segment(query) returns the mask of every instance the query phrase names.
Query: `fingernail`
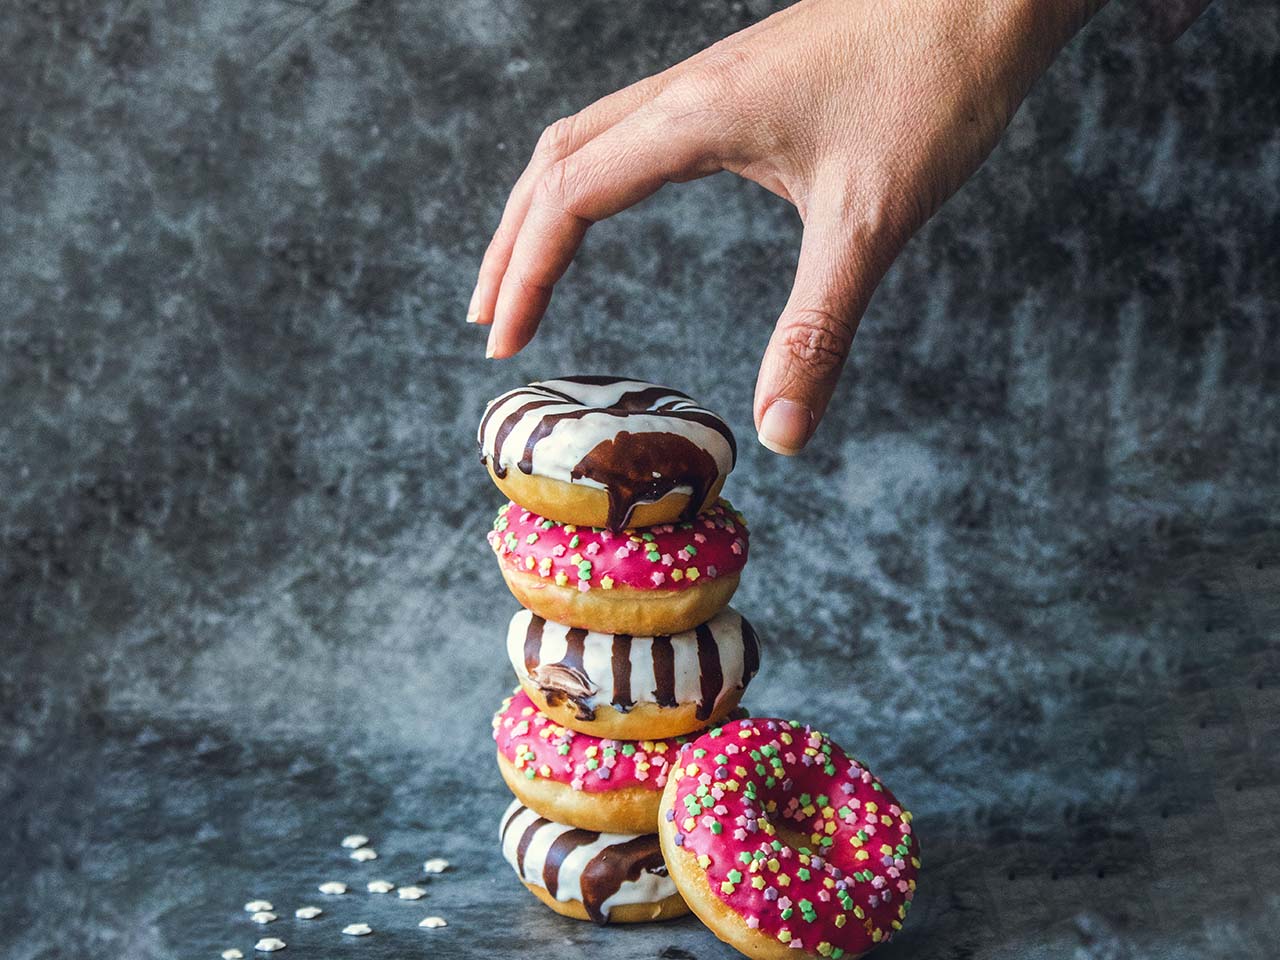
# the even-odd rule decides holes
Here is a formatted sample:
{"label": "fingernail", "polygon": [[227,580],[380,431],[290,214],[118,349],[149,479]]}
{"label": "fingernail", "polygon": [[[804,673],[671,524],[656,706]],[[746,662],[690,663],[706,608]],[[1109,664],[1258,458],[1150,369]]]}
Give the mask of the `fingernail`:
{"label": "fingernail", "polygon": [[492,359],[495,355],[492,331],[487,339],[485,355],[487,359]]}
{"label": "fingernail", "polygon": [[479,315],[478,296],[479,292],[478,287],[473,290],[467,310],[466,318],[466,322],[474,324],[478,322]]}
{"label": "fingernail", "polygon": [[812,412],[805,405],[786,399],[777,399],[770,404],[762,419],[758,435],[759,441],[767,448],[776,453],[787,456],[798,454],[806,444],[812,429],[814,420]]}

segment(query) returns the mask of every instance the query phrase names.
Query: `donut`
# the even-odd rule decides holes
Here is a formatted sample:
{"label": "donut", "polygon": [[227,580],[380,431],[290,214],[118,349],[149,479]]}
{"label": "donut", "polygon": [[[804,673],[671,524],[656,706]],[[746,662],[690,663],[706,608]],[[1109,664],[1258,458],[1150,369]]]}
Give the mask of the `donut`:
{"label": "donut", "polygon": [[488,537],[508,586],[521,604],[546,620],[605,633],[661,636],[689,630],[713,617],[732,598],[749,551],[745,521],[722,499],[692,520],[617,533],[606,529],[579,526],[548,519],[512,502],[500,508]]}
{"label": "donut", "polygon": [[526,693],[519,689],[505,701],[492,721],[498,764],[505,782],[521,802],[549,819],[581,828],[605,832],[649,834],[657,830],[659,797],[667,781],[668,762],[690,737],[622,741],[597,737],[562,726],[537,709]]}
{"label": "donut", "polygon": [[729,606],[696,628],[671,635],[641,636],[596,632],[549,621],[524,608],[511,617],[507,637],[507,652],[522,687],[538,709],[563,726],[598,736],[628,740],[677,736],[697,731],[721,721],[734,709],[759,666],[759,642],[752,626]]}
{"label": "donut", "polygon": [[673,763],[662,798],[659,834],[670,874],[692,910],[722,940],[751,958],[855,957],[888,940],[900,929],[913,900],[920,861],[910,815],[864,765],[847,755],[825,735],[799,723],[772,719],[744,719],[723,725],[684,745]]}
{"label": "donut", "polygon": [[668,919],[688,914],[688,909],[668,874],[656,834],[603,833],[571,827],[544,818],[514,799],[501,819],[499,835],[504,855],[523,884],[552,910],[566,916],[603,924],[609,922],[629,923]]}
{"label": "donut", "polygon": [[715,501],[736,459],[736,442],[726,422],[679,391],[641,381],[609,376],[578,376],[537,382],[505,393],[488,403],[477,433],[481,459],[496,484],[507,497],[546,517],[568,523],[614,530],[688,520]]}

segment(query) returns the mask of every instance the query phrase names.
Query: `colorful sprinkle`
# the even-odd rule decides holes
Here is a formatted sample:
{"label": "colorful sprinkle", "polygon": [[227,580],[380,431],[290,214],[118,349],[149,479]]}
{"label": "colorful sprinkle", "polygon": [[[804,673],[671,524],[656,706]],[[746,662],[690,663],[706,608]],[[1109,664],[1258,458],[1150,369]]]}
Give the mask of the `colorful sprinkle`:
{"label": "colorful sprinkle", "polygon": [[690,524],[664,524],[641,532],[627,531],[621,546],[613,546],[619,535],[597,528],[580,528],[544,518],[509,503],[500,509],[489,536],[489,543],[505,567],[580,589],[654,588],[685,589],[700,580],[739,572],[747,560],[747,536],[745,523],[726,500],[719,501]]}
{"label": "colorful sprinkle", "polygon": [[[681,761],[671,773],[677,780],[671,814],[681,819],[680,845],[705,872],[709,887],[750,926],[797,950],[808,949],[831,959],[864,953],[877,943],[889,941],[901,927],[915,893],[919,859],[910,815],[861,763],[849,757],[823,734],[793,722],[764,719],[744,719],[723,724],[681,750]],[[784,842],[777,829],[785,824],[787,837],[801,837],[794,845]]]}

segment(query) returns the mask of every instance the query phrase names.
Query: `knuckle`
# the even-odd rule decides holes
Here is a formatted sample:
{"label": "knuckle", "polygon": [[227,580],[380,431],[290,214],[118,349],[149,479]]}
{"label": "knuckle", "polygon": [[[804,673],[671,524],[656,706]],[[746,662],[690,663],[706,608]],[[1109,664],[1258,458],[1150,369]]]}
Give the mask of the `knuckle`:
{"label": "knuckle", "polygon": [[523,271],[504,279],[504,285],[509,284],[515,289],[521,290],[528,294],[539,295],[549,295],[553,285],[551,281],[531,271]]}
{"label": "knuckle", "polygon": [[557,161],[567,156],[572,152],[578,123],[576,115],[569,115],[556,120],[545,128],[541,134],[535,149],[535,154],[547,160]]}
{"label": "knuckle", "polygon": [[732,48],[713,52],[708,55],[698,72],[706,83],[714,94],[727,94],[740,88],[745,75],[750,71],[753,57],[742,49]]}
{"label": "knuckle", "polygon": [[913,231],[915,224],[923,223],[927,216],[925,212],[927,203],[917,191],[904,189],[896,185],[889,185],[871,194],[863,201],[858,212],[859,231],[875,249],[888,249],[895,250],[903,244]]}
{"label": "knuckle", "polygon": [[854,333],[854,324],[848,319],[825,309],[807,308],[795,312],[787,320],[780,333],[782,346],[799,366],[808,371],[812,378],[821,380],[838,373],[847,358]]}
{"label": "knuckle", "polygon": [[576,179],[572,165],[569,160],[561,159],[551,164],[539,179],[535,188],[534,203],[561,209],[567,209],[570,203],[573,189]]}
{"label": "knuckle", "polygon": [[920,185],[908,183],[892,171],[878,172],[871,169],[858,176],[826,185],[817,193],[818,200],[840,228],[849,247],[863,251],[868,264],[875,264],[883,270],[911,236],[929,216],[929,203]]}
{"label": "knuckle", "polygon": [[751,57],[740,50],[723,50],[709,54],[696,68],[674,79],[664,92],[663,99],[689,112],[697,113],[702,109],[719,103],[735,101],[744,84],[744,77],[749,68]]}

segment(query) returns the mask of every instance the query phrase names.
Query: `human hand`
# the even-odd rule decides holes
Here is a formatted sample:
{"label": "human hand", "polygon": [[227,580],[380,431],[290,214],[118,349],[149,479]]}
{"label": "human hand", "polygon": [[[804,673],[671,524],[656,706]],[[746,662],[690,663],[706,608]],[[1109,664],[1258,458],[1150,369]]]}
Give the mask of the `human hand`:
{"label": "human hand", "polygon": [[805,227],[793,289],[766,349],[756,386],[753,414],[761,442],[776,453],[793,454],[803,449],[826,409],[863,312],[886,269],[912,235],[989,154],[1033,81],[1103,0],[804,0],[727,38],[672,68],[631,85],[546,128],[511,194],[483,261],[466,319],[490,326],[487,356],[503,358],[519,352],[533,336],[551,295],[591,224],[633,205],[663,187],[729,169],[795,204]]}

